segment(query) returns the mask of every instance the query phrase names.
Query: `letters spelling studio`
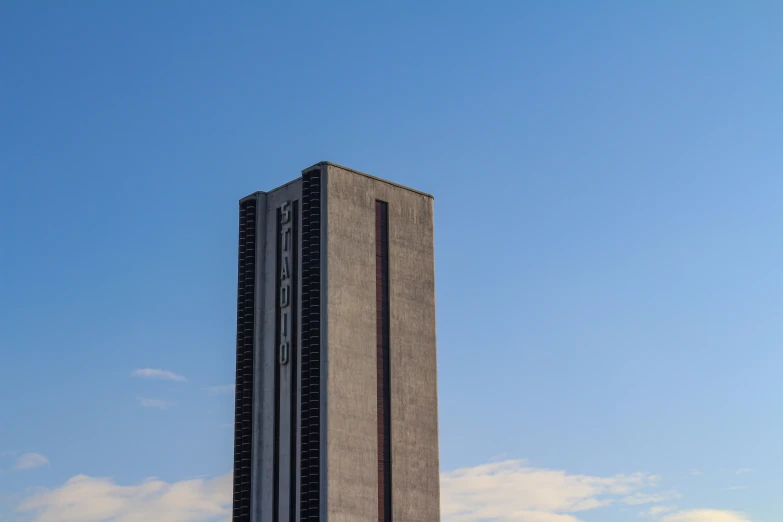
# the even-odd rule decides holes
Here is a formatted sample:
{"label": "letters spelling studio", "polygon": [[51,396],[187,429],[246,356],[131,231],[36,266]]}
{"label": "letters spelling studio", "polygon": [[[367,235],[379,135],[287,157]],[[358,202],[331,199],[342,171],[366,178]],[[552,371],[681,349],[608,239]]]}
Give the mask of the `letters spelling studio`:
{"label": "letters spelling studio", "polygon": [[287,364],[290,356],[291,324],[291,272],[290,259],[292,248],[292,237],[291,206],[290,201],[282,204],[280,208],[281,216],[281,225],[280,280],[280,293],[279,297],[280,317],[280,334],[279,361],[281,365]]}

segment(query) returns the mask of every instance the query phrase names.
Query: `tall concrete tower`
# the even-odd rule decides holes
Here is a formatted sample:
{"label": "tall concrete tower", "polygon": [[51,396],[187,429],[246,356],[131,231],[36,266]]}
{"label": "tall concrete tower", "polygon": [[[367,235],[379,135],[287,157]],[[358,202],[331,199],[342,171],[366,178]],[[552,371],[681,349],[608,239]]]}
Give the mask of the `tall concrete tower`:
{"label": "tall concrete tower", "polygon": [[301,177],[272,191],[255,193],[240,200],[233,512],[233,522],[439,522],[439,477],[432,196],[325,161],[304,170]]}

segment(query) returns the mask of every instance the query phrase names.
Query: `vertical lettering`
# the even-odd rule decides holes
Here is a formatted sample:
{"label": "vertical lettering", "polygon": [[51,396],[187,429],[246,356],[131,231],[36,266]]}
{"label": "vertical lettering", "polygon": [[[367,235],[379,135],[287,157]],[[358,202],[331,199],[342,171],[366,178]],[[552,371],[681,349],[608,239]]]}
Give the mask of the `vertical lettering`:
{"label": "vertical lettering", "polygon": [[282,366],[288,363],[290,356],[291,328],[291,275],[289,261],[292,249],[291,241],[292,237],[291,202],[287,201],[280,206],[280,221],[281,225],[280,232],[281,236],[279,257],[280,267],[279,281],[280,285],[279,303],[280,315],[280,327],[279,362]]}
{"label": "vertical lettering", "polygon": [[[283,519],[281,509],[293,512],[294,492],[296,484],[295,466],[296,460],[297,413],[296,390],[296,351],[292,351],[292,346],[296,347],[296,317],[293,309],[296,292],[295,283],[297,266],[295,238],[297,217],[297,202],[285,201],[277,209],[276,267],[277,279],[276,284],[277,298],[276,317],[277,323],[275,341],[271,348],[277,350],[277,364],[274,369],[274,381],[275,391],[273,455],[273,494],[272,519],[276,522]],[[289,508],[281,507],[281,493],[285,496],[286,487],[291,488]],[[287,482],[281,472],[288,467],[292,472]],[[279,460],[285,455],[286,446],[290,457],[287,462]],[[290,393],[290,403],[285,399]],[[287,364],[291,368],[284,368]]]}

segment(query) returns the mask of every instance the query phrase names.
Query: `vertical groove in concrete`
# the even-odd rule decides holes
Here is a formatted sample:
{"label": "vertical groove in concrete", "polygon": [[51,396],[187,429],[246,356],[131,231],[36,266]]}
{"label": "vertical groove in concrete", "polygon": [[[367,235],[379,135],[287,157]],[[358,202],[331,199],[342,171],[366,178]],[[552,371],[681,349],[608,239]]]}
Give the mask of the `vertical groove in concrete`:
{"label": "vertical groove in concrete", "polygon": [[376,269],[375,273],[376,313],[377,418],[378,484],[378,522],[391,522],[392,491],[391,470],[391,419],[389,357],[390,346],[389,333],[389,302],[388,225],[388,203],[376,199],[375,206],[375,231]]}

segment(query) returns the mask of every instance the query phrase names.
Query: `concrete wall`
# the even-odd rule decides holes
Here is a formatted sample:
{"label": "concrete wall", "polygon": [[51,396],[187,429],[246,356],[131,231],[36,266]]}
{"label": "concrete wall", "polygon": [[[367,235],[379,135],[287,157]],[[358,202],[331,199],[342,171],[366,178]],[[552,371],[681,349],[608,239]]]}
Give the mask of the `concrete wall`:
{"label": "concrete wall", "polygon": [[[257,246],[256,329],[257,340],[255,344],[254,415],[253,509],[252,522],[273,522],[274,436],[275,432],[274,415],[275,402],[274,385],[274,372],[278,362],[278,353],[275,341],[277,328],[276,313],[278,298],[276,294],[277,272],[277,210],[283,202],[301,200],[301,180],[297,180],[266,194],[258,194],[258,211],[259,217]],[[280,368],[280,423],[281,427],[279,457],[281,463],[288,463],[290,458],[290,431],[292,424],[290,419],[291,373],[293,366],[289,364]],[[289,466],[284,465],[280,467],[279,522],[289,521]],[[295,268],[297,285],[295,305],[298,311],[301,292],[301,261]],[[298,228],[301,232],[301,203]]]}
{"label": "concrete wall", "polygon": [[[375,200],[387,201],[389,214],[390,350],[393,521],[398,522],[439,522],[439,484],[432,197],[334,165],[324,163],[323,246],[324,250],[323,367],[323,465],[322,517],[330,522],[365,522],[378,520],[377,435],[375,240]],[[274,371],[277,364],[276,311],[277,208],[285,201],[301,200],[301,179],[267,193],[258,193],[258,243],[254,421],[253,522],[288,522],[287,466],[281,466],[280,520],[272,521],[274,413]],[[280,462],[287,462],[290,454],[287,419],[291,364],[281,368],[281,432]],[[301,292],[301,260],[299,256],[295,307],[299,308]],[[301,203],[298,229],[301,235]]]}
{"label": "concrete wall", "polygon": [[333,165],[326,167],[326,215],[327,323],[326,473],[328,522],[366,522],[378,519],[377,446],[375,275],[375,200],[388,201],[389,221],[391,424],[392,446],[392,489],[393,521],[398,522],[439,521],[439,479],[433,241],[433,201],[429,196]]}

